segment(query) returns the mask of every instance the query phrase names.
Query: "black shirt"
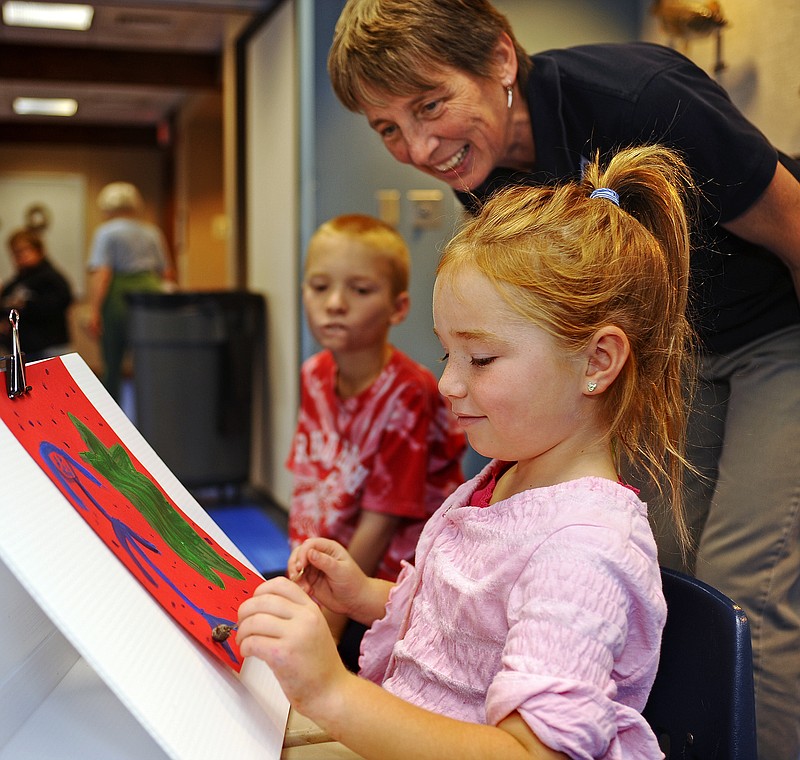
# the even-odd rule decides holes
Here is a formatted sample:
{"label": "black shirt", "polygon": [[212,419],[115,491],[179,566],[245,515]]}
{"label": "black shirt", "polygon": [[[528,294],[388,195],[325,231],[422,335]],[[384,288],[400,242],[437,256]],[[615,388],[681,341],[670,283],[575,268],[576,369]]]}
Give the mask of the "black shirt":
{"label": "black shirt", "polygon": [[[33,267],[22,270],[0,290],[0,302],[3,306],[2,318],[8,320],[4,301],[16,291],[23,294],[26,301],[24,308],[20,309],[19,331],[21,348],[24,353],[34,355],[50,347],[63,345],[69,342],[69,334],[67,320],[67,310],[73,299],[70,285],[66,279],[47,259],[43,259],[40,263]],[[3,352],[8,352],[11,345],[6,345]],[[8,343],[7,337],[3,342]]]}
{"label": "black shirt", "polygon": [[670,48],[648,43],[588,45],[549,51],[532,56],[534,67],[525,88],[536,152],[536,167],[531,173],[498,167],[472,194],[456,192],[462,203],[474,213],[480,203],[499,188],[511,184],[543,184],[579,178],[583,167],[599,150],[601,158],[629,145],[658,143],[678,150],[684,157],[702,194],[694,220],[690,292],[690,317],[706,349],[722,354],[784,327],[800,322],[800,311],[789,270],[775,255],[724,230],[718,223],[733,219],[749,208],[768,187],[779,159],[800,181],[800,165],[778,152],[735,106],[725,91],[690,60]]}

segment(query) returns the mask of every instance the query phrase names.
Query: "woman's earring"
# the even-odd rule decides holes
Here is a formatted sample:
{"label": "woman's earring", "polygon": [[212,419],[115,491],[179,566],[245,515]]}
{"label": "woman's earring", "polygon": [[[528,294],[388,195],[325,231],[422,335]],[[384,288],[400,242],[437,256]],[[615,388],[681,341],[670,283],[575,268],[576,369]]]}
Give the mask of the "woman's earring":
{"label": "woman's earring", "polygon": [[592,393],[593,392],[597,389],[598,385],[598,383],[594,381],[589,381],[587,384],[587,388],[588,392]]}
{"label": "woman's earring", "polygon": [[507,109],[511,109],[513,102],[513,91],[512,87],[507,85],[506,87],[507,95]]}

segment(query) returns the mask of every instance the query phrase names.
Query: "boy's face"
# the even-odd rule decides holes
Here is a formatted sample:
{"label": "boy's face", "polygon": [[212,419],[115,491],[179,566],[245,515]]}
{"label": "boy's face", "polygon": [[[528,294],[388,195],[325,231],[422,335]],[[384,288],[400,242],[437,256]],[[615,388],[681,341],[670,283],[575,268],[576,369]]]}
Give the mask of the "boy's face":
{"label": "boy's face", "polygon": [[319,344],[337,354],[383,349],[390,327],[404,320],[408,310],[408,296],[405,292],[396,296],[392,293],[390,264],[387,259],[360,241],[338,233],[325,233],[315,237],[309,249],[303,286],[303,301],[310,330]]}

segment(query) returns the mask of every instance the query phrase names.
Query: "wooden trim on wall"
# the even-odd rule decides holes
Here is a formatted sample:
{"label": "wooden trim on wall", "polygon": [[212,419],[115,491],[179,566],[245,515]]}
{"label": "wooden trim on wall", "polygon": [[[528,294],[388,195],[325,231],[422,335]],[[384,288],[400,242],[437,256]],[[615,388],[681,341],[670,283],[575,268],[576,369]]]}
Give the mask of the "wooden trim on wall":
{"label": "wooden trim on wall", "polygon": [[158,138],[158,128],[154,126],[136,126],[98,125],[75,123],[75,124],[9,121],[0,123],[0,143],[23,143],[56,145],[60,144],[71,145],[78,144],[139,147],[161,147]]}
{"label": "wooden trim on wall", "polygon": [[146,85],[168,88],[190,88],[219,89],[221,85],[221,58],[220,54],[191,53],[48,46],[3,44],[0,59],[0,78],[13,80],[111,84]]}

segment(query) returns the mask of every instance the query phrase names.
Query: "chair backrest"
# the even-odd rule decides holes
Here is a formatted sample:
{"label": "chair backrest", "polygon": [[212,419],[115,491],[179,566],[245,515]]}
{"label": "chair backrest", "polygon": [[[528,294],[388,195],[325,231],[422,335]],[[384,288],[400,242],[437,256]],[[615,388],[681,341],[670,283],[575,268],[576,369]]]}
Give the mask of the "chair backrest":
{"label": "chair backrest", "polygon": [[662,583],[667,606],[667,620],[663,635],[659,667],[653,688],[643,714],[653,729],[668,760],[756,760],[755,710],[751,643],[749,624],[744,611],[730,599],[708,584],[673,570],[662,568]]}

